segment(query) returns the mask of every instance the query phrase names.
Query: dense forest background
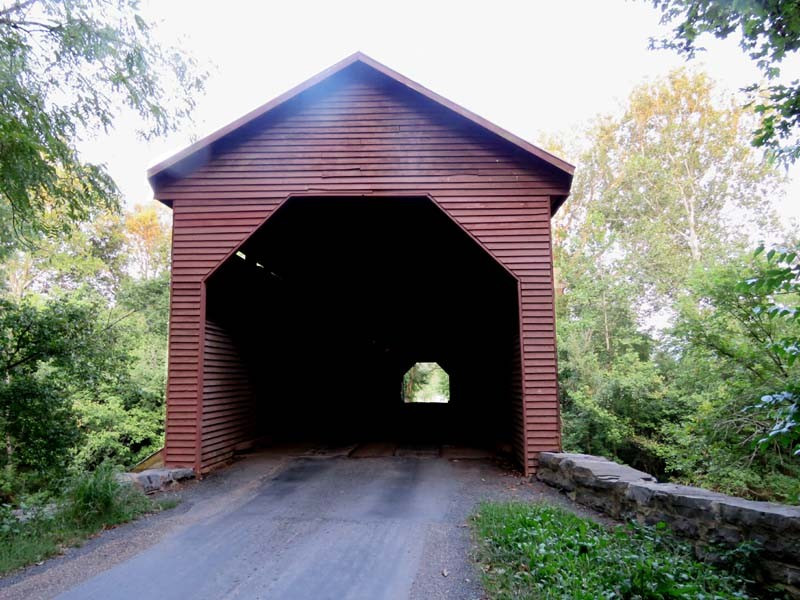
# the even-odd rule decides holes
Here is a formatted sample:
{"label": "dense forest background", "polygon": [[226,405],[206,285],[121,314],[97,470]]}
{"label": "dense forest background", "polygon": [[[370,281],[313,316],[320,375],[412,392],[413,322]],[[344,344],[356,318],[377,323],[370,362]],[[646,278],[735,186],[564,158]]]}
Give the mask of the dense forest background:
{"label": "dense forest background", "polygon": [[0,265],[0,385],[0,429],[4,438],[0,476],[0,494],[7,501],[47,488],[72,470],[92,470],[105,461],[128,468],[163,445],[164,404],[169,303],[169,264],[170,234],[168,210],[153,202],[120,215],[110,211],[101,212],[64,235],[38,239],[27,247],[17,247],[5,252]]}
{"label": "dense forest background", "polygon": [[[636,88],[616,115],[600,115],[586,129],[549,140],[550,149],[577,163],[573,192],[553,223],[560,387],[565,449],[609,456],[670,479],[755,498],[800,502],[799,418],[800,350],[798,224],[784,221],[773,205],[784,185],[782,165],[797,159],[800,86],[757,86],[750,90],[759,100],[747,104],[701,72],[680,70]],[[0,53],[4,90],[0,106],[0,434],[0,503],[16,505],[51,493],[65,476],[109,463],[126,469],[163,445],[170,233],[168,211],[155,202],[122,211],[118,189],[103,166],[85,163],[76,149],[76,139],[108,130],[123,105],[141,121],[144,137],[170,132],[190,111],[204,80],[189,57],[153,42],[133,0],[106,1],[15,2],[0,10]],[[704,31],[724,38],[746,21],[742,44],[772,81],[782,56],[800,46],[800,18],[778,31],[769,24],[784,15],[738,13],[724,2],[723,11],[693,12],[691,0],[655,1],[667,20],[689,18],[664,45],[691,54],[695,37]]]}
{"label": "dense forest background", "polygon": [[[781,193],[783,170],[749,143],[756,115],[740,106],[704,73],[678,70],[665,79],[641,85],[632,94],[620,116],[598,118],[581,139],[583,149],[562,152],[579,157],[573,192],[554,221],[559,375],[565,449],[609,456],[665,478],[745,496],[797,502],[800,491],[800,462],[788,433],[796,419],[796,397],[791,394],[800,382],[800,363],[795,362],[800,325],[796,316],[798,260],[790,249],[798,247],[798,224],[785,222],[775,211],[774,200]],[[754,254],[760,244],[788,250]],[[773,279],[782,273],[787,276],[779,286]]]}

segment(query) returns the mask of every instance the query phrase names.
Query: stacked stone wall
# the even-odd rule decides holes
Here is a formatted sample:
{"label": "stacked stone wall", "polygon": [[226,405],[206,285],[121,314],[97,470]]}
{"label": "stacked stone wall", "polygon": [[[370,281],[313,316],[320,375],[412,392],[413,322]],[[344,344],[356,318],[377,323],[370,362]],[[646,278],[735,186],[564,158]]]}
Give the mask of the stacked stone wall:
{"label": "stacked stone wall", "polygon": [[694,487],[658,482],[651,475],[597,456],[546,452],[541,454],[537,477],[544,482],[564,490],[571,499],[621,520],[634,520],[650,526],[663,521],[677,534],[694,541],[697,554],[700,558],[712,559],[717,548],[733,547],[745,542],[754,542],[760,547],[762,572],[758,574],[765,584],[779,584],[794,598],[800,598],[800,507],[742,499]]}

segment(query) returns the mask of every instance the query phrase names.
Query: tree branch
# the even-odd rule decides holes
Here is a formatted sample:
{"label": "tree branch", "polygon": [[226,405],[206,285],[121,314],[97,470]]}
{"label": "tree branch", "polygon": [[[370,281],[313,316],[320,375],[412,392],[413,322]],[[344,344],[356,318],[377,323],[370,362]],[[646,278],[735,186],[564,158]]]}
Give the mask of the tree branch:
{"label": "tree branch", "polygon": [[19,1],[12,5],[0,10],[0,17],[4,17],[8,15],[24,11],[26,9],[32,5],[39,0],[25,0],[19,3]]}

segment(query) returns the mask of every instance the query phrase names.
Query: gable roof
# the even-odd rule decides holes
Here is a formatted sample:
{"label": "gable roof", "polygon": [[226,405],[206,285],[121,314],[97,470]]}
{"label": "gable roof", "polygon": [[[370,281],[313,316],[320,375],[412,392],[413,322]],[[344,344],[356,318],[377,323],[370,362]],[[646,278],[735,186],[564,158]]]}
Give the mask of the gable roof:
{"label": "gable roof", "polygon": [[535,158],[539,159],[561,171],[571,178],[574,172],[574,166],[567,162],[494,124],[461,106],[443,97],[360,52],[356,52],[263,105],[253,110],[227,125],[202,138],[170,157],[149,168],[147,172],[148,178],[154,189],[157,177],[167,174],[185,160],[207,151],[216,142],[268,113],[309,89],[319,84],[355,63],[360,63],[376,71],[436,103],[448,109],[519,148]]}

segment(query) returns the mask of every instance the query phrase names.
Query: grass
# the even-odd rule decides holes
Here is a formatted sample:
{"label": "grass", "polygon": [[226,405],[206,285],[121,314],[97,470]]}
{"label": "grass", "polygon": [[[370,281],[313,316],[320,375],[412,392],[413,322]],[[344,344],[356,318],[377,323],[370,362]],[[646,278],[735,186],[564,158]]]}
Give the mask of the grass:
{"label": "grass", "polygon": [[716,599],[749,598],[746,579],[697,561],[690,546],[661,531],[650,528],[623,526],[609,528],[546,504],[484,503],[473,517],[472,525],[478,546],[477,558],[483,572],[484,584],[491,599],[553,599],[592,600],[616,598],[629,599]]}
{"label": "grass", "polygon": [[54,511],[40,510],[25,522],[18,521],[7,506],[0,514],[0,575],[4,575],[19,568],[40,562],[61,552],[63,548],[82,544],[87,539],[102,530],[135,519],[141,515],[174,507],[178,502],[173,499],[153,501],[133,486],[122,484],[116,481],[113,470],[107,466],[102,466],[94,472],[75,477],[68,486],[63,497],[56,504]]}

